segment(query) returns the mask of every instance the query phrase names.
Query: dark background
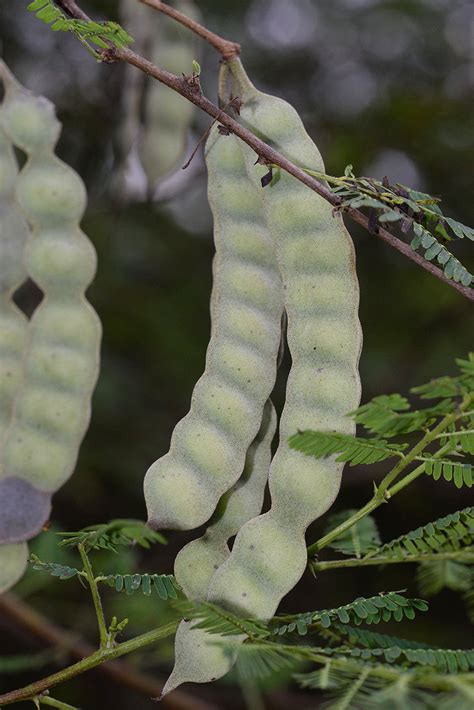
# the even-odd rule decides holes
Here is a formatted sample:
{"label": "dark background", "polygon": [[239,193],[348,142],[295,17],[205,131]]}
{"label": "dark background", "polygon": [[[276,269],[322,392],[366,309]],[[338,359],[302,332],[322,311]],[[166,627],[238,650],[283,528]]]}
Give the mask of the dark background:
{"label": "dark background", "polygon": [[[161,202],[119,202],[113,194],[114,144],[121,119],[120,102],[124,67],[99,65],[72,36],[52,32],[26,11],[27,2],[3,0],[0,9],[0,30],[4,58],[25,86],[54,100],[64,128],[57,152],[81,174],[89,189],[89,208],[82,225],[97,249],[100,269],[88,295],[103,321],[102,371],[95,395],[92,420],[74,476],[54,498],[54,529],[71,530],[117,517],[145,517],[141,480],[150,463],[166,451],[173,426],[187,410],[193,385],[202,372],[209,331],[208,300],[211,286],[212,222],[205,198],[206,176],[200,157]],[[328,173],[339,175],[350,162],[357,173],[389,178],[443,197],[445,212],[467,224],[474,224],[472,168],[474,153],[472,106],[474,79],[474,6],[465,0],[291,0],[200,0],[199,5],[206,25],[242,44],[246,67],[257,85],[294,103],[323,154]],[[361,363],[364,401],[377,394],[398,391],[406,394],[410,387],[454,370],[454,359],[472,349],[472,308],[462,296],[351,223],[357,253],[364,345]],[[416,596],[412,567],[394,566],[382,572],[372,568],[327,572],[315,581],[308,574],[281,607],[293,611],[330,607],[383,590],[406,588]],[[469,504],[468,494],[425,477],[375,513],[384,541]],[[95,640],[95,622],[86,592],[75,582],[60,582],[31,571],[15,590],[30,604],[60,624]],[[455,648],[468,645],[465,611],[453,592],[444,592],[432,602],[432,612],[406,628],[384,629]],[[148,708],[151,701],[95,672],[61,687],[56,696],[85,708]],[[315,698],[277,684],[269,689],[264,700],[244,698],[235,677],[209,687],[187,689],[223,708],[316,707]],[[171,572],[174,553],[188,536],[171,534],[168,545],[146,553],[132,552],[97,559],[97,569],[119,572],[133,571]],[[154,599],[109,594],[106,609],[130,618],[127,633],[134,634],[164,623],[172,612]],[[342,492],[333,510],[357,507],[368,499],[375,470],[347,469]],[[43,647],[5,618],[0,618],[1,654],[31,653]],[[163,678],[173,657],[171,641],[130,657],[129,662]],[[201,58],[205,92],[214,100],[219,57],[205,46]],[[76,563],[74,559],[57,549],[53,533],[44,534],[32,546],[44,559]],[[81,5],[95,18],[117,19],[117,2],[96,1]],[[55,667],[48,666],[29,675],[2,675],[0,689],[6,691]],[[472,272],[474,260],[463,242],[455,252]],[[207,116],[195,115],[195,138],[210,124]],[[309,532],[308,541],[314,541],[325,525],[319,520]],[[35,301],[30,287],[20,295],[25,304]]]}

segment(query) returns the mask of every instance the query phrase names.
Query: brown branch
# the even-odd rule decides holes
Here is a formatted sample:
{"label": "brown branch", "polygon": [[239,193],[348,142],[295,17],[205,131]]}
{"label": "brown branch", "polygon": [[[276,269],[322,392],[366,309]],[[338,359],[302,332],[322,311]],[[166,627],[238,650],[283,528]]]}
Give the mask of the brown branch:
{"label": "brown branch", "polygon": [[[111,48],[102,52],[102,60],[110,64],[120,60],[133,66],[164,84],[184,97],[213,118],[217,120],[248,145],[262,158],[268,163],[275,164],[318,194],[335,207],[340,207],[341,199],[324,185],[256,136],[204,96],[197,81],[192,77],[180,77],[162,69],[140,55],[129,49]],[[474,289],[462,285],[446,277],[443,271],[417,253],[407,244],[380,225],[375,233],[370,227],[368,217],[363,213],[353,208],[344,208],[344,212],[352,219],[374,234],[447,285],[456,290],[469,300],[474,302]],[[77,17],[84,20],[84,14],[72,0],[56,0],[57,4],[74,13],[77,7]]]}
{"label": "brown branch", "polygon": [[[86,642],[78,638],[73,634],[65,631],[10,592],[0,596],[0,614],[12,620],[19,626],[35,636],[60,649],[74,658],[81,660],[95,653],[96,649]],[[97,670],[108,676],[116,682],[127,686],[149,697],[155,697],[160,695],[164,684],[159,680],[139,671],[122,661],[114,661],[97,666]],[[216,710],[214,706],[179,690],[163,698],[163,704],[173,710]]]}
{"label": "brown branch", "polygon": [[239,44],[221,37],[176,9],[159,0],[138,0],[142,3],[167,15],[186,27],[205,40],[221,54],[224,60],[228,60],[239,55],[241,48]]}

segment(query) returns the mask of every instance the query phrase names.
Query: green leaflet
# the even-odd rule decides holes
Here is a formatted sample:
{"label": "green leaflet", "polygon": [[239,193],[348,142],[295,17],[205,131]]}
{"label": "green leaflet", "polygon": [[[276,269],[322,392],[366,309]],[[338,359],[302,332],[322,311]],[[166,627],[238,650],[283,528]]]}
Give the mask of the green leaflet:
{"label": "green leaflet", "polygon": [[389,542],[370,551],[367,557],[384,557],[388,559],[402,559],[406,556],[436,552],[442,552],[461,549],[461,547],[472,544],[474,540],[474,508],[469,507],[438,519],[403,535]]}
{"label": "green leaflet", "polygon": [[[327,510],[337,495],[343,466],[331,460],[319,461],[303,456],[288,447],[287,438],[297,431],[312,428],[335,430],[342,434],[354,433],[354,424],[344,415],[359,404],[360,390],[357,368],[361,344],[360,324],[357,317],[358,291],[352,242],[340,219],[326,202],[286,174],[281,176],[277,183],[262,190],[261,177],[265,168],[255,166],[255,154],[240,143],[248,175],[260,200],[266,225],[275,242],[278,262],[283,283],[284,304],[288,318],[288,342],[292,358],[292,367],[287,386],[286,401],[280,424],[280,445],[270,468],[271,510],[245,524],[237,535],[231,555],[219,568],[211,583],[207,600],[235,613],[265,619],[272,617],[281,598],[293,588],[305,569],[307,557],[304,534],[308,525]],[[240,117],[243,123],[297,163],[323,169],[321,157],[293,108],[279,99],[260,93],[250,83],[238,60],[229,64],[236,80],[232,92],[243,100]],[[223,675],[232,665],[233,659],[201,635],[184,643],[180,638],[180,654],[163,692],[168,692],[181,683],[198,679],[203,682]],[[232,138],[221,135],[215,146]],[[206,669],[196,661],[206,657]]]}
{"label": "green leaflet", "polygon": [[0,542],[21,542],[37,534],[49,516],[51,496],[72,473],[81,441],[89,421],[91,395],[97,377],[101,328],[97,316],[83,295],[95,272],[96,260],[94,249],[78,226],[86,201],[85,190],[80,178],[53,154],[60,130],[52,104],[44,98],[36,97],[18,84],[2,63],[0,70],[6,92],[1,114],[1,126],[12,143],[26,152],[28,159],[16,183],[16,197],[25,216],[34,229],[27,244],[25,262],[28,274],[44,293],[44,299],[30,320],[28,345],[24,353],[21,382],[16,391],[14,413],[4,441],[0,461]]}

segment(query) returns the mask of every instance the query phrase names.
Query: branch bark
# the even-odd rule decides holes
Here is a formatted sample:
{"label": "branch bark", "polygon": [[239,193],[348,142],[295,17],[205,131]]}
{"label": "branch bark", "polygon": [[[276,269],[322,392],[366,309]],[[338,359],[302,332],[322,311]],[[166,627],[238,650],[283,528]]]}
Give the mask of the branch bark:
{"label": "branch bark", "polygon": [[[124,62],[136,67],[141,71],[159,81],[178,93],[213,118],[216,119],[255,151],[258,157],[269,163],[276,165],[311,189],[335,207],[340,208],[341,200],[324,185],[256,136],[203,95],[199,82],[193,77],[180,77],[163,69],[128,48],[122,49],[112,47],[102,51],[102,60],[107,63]],[[462,285],[446,277],[443,271],[417,253],[407,244],[383,227],[378,225],[376,232],[371,230],[368,217],[363,213],[353,208],[344,208],[344,212],[353,220],[447,285],[456,290],[469,300],[474,302],[474,289]],[[90,19],[77,5],[73,0],[56,0],[57,4],[74,17],[81,19]],[[153,7],[157,4],[160,11],[165,12],[185,25],[182,13],[170,12],[171,8],[158,0],[139,0]],[[210,43],[217,49],[221,42],[228,42],[211,33],[216,40]],[[187,26],[193,30],[193,22],[188,19]]]}
{"label": "branch bark", "polygon": [[218,51],[224,60],[228,60],[239,55],[241,48],[239,44],[221,37],[208,29],[198,22],[192,19],[176,9],[159,0],[138,0],[142,3],[167,15],[184,26],[188,28],[206,41]]}

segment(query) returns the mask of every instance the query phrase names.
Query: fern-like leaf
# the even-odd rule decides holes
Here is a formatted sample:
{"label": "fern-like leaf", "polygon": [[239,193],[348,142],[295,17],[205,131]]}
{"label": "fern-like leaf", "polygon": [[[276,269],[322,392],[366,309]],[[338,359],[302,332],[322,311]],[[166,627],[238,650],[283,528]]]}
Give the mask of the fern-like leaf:
{"label": "fern-like leaf", "polygon": [[431,597],[439,593],[442,589],[447,588],[460,592],[468,592],[472,587],[474,580],[474,576],[472,568],[455,560],[441,560],[430,562],[424,562],[419,565],[417,571],[417,584],[420,591],[424,596]]}
{"label": "fern-like leaf", "polygon": [[375,624],[392,620],[400,621],[404,618],[413,619],[418,611],[425,612],[428,608],[428,604],[420,599],[409,599],[396,592],[391,592],[366,599],[359,598],[348,604],[337,608],[303,613],[295,615],[275,617],[271,623],[273,635],[281,635],[296,632],[300,635],[306,635],[311,626],[320,625],[324,628],[328,628],[334,622],[339,622],[345,624]]}
{"label": "fern-like leaf", "polygon": [[154,590],[162,600],[177,599],[177,592],[180,588],[173,575],[143,574],[114,574],[101,578],[100,576],[97,581],[103,581],[118,592],[124,591],[130,596],[140,589],[143,594],[149,596]]}
{"label": "fern-like leaf", "polygon": [[350,462],[351,467],[358,464],[371,464],[396,456],[403,456],[402,451],[408,446],[404,444],[390,444],[384,440],[376,438],[370,439],[363,439],[333,432],[321,432],[308,430],[294,435],[289,438],[289,446],[309,456],[313,456],[317,458],[324,458],[338,453],[337,461]]}
{"label": "fern-like leaf", "polygon": [[34,570],[41,571],[46,573],[61,580],[67,580],[79,576],[77,577],[85,576],[84,572],[75,568],[52,562],[42,562],[35,554],[31,554],[29,560]]}
{"label": "fern-like leaf", "polygon": [[424,461],[424,471],[436,481],[442,478],[446,481],[451,482],[458,488],[465,486],[469,488],[473,487],[473,465],[449,460],[443,460],[430,457],[419,457],[416,460]]}
{"label": "fern-like leaf", "polygon": [[416,250],[420,249],[424,250],[424,258],[429,261],[436,259],[443,270],[446,277],[465,286],[470,286],[474,279],[474,277],[448,249],[442,244],[437,239],[434,235],[420,224],[414,223],[413,228],[415,235],[411,243],[412,249]]}
{"label": "fern-like leaf", "polygon": [[107,49],[112,45],[118,48],[127,47],[134,39],[118,23],[109,21],[105,22],[86,21],[68,18],[52,0],[34,0],[26,7],[30,12],[35,13],[37,18],[51,27],[53,31],[71,32],[95,54],[94,50],[89,43],[95,44],[101,49]]}
{"label": "fern-like leaf", "polygon": [[268,635],[269,632],[264,623],[257,620],[243,618],[225,610],[213,604],[207,603],[200,603],[188,600],[184,601],[178,601],[174,606],[179,610],[183,617],[189,620],[196,620],[195,628],[203,629],[213,634],[217,634],[225,636],[245,635],[251,638],[262,638]]}
{"label": "fern-like leaf", "polygon": [[[365,553],[375,546],[380,545],[380,538],[375,520],[370,516],[366,516],[331,542],[328,546],[345,555],[353,555],[359,558]],[[345,510],[329,517],[325,532],[329,532],[357,512],[356,510]]]}
{"label": "fern-like leaf", "polygon": [[63,539],[58,545],[68,547],[76,547],[80,544],[85,546],[89,550],[97,550],[102,549],[117,552],[117,546],[128,546],[132,544],[137,544],[147,549],[153,544],[157,543],[166,544],[166,539],[159,533],[150,529],[143,521],[132,519],[117,519],[105,524],[89,526],[77,532],[64,532],[58,533]]}
{"label": "fern-like leaf", "polygon": [[367,403],[350,413],[357,423],[363,425],[365,429],[374,434],[378,434],[384,437],[390,437],[421,430],[430,425],[437,417],[446,413],[449,407],[449,402],[443,402],[434,407],[418,410],[410,411],[410,406],[407,399],[398,394],[377,396]]}
{"label": "fern-like leaf", "polygon": [[371,550],[367,557],[384,557],[388,559],[403,559],[404,557],[428,553],[439,552],[456,551],[474,542],[474,507],[469,507],[436,520],[396,538],[380,547]]}

